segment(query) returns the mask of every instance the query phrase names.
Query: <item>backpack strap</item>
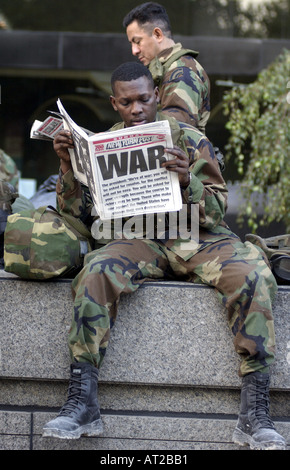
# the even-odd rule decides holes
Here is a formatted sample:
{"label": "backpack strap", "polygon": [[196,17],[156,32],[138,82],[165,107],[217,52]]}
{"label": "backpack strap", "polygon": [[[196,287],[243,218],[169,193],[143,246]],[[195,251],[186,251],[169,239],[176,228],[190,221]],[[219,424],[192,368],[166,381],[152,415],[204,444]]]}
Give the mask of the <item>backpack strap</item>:
{"label": "backpack strap", "polygon": [[247,234],[245,237],[246,241],[248,241],[260,247],[265,253],[269,261],[271,269],[275,277],[278,284],[286,285],[290,285],[290,234],[286,234],[278,236],[271,237],[263,239],[263,238],[257,235],[253,234]]}
{"label": "backpack strap", "polygon": [[49,210],[56,213],[59,216],[66,220],[68,224],[72,226],[79,233],[86,238],[91,239],[92,235],[83,222],[79,219],[75,217],[70,214],[61,212],[61,213],[56,210],[53,206],[49,205],[50,206],[45,206],[37,208],[34,213],[34,216],[35,220],[39,222],[41,217],[46,210]]}
{"label": "backpack strap", "polygon": [[195,58],[198,56],[198,52],[193,50],[187,49],[182,49],[172,54],[172,55],[163,65],[165,72],[167,72],[173,63],[181,57],[184,56],[189,55]]}
{"label": "backpack strap", "polygon": [[59,214],[76,230],[82,235],[87,238],[90,239],[92,238],[92,234],[91,233],[86,226],[80,219],[75,217],[70,214],[64,213],[63,212]]}
{"label": "backpack strap", "polygon": [[149,69],[152,75],[155,85],[160,87],[162,83],[165,74],[170,68],[173,63],[181,57],[186,55],[190,55],[194,58],[197,58],[198,52],[193,50],[180,48],[181,49],[172,54],[163,64],[157,56],[151,61],[149,65]]}
{"label": "backpack strap", "polygon": [[245,236],[245,240],[250,242],[258,246],[263,249],[269,259],[274,255],[286,255],[290,256],[290,234],[286,234],[267,238],[263,238],[255,234],[248,234]]}

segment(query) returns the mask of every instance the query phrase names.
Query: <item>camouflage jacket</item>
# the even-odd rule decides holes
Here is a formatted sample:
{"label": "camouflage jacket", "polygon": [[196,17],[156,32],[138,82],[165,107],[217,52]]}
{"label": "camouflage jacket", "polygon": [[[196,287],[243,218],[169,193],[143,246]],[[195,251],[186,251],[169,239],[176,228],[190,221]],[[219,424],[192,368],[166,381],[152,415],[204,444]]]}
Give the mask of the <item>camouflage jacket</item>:
{"label": "camouflage jacket", "polygon": [[[223,221],[227,206],[227,188],[220,171],[213,147],[207,138],[198,130],[184,123],[178,122],[173,118],[158,113],[157,119],[167,119],[171,127],[173,143],[181,146],[187,153],[189,160],[191,179],[189,186],[181,192],[183,204],[187,207],[188,217],[191,217],[191,204],[198,208],[198,215],[199,235],[196,243],[189,239],[174,238],[163,241],[171,250],[186,260],[210,244],[223,239],[236,237]],[[80,219],[89,227],[94,221],[92,214],[92,203],[88,188],[84,187],[75,179],[72,170],[60,175],[57,184],[57,200],[59,212],[67,212]],[[113,131],[125,125],[121,123],[112,127]]]}
{"label": "camouflage jacket", "polygon": [[205,71],[195,58],[199,54],[194,51],[183,49],[181,44],[177,43],[171,48],[164,51],[149,63],[149,69],[154,79],[155,85],[159,87],[160,97],[160,111],[165,113],[174,117],[179,121],[184,122],[198,128],[201,132],[205,133],[205,127],[210,115],[210,81]]}

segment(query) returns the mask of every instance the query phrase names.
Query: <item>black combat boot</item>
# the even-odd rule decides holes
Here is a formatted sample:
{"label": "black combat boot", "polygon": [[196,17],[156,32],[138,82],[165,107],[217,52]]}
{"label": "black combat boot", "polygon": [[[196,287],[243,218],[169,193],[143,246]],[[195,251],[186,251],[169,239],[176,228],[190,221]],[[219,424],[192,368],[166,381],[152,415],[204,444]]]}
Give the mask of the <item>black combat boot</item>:
{"label": "black combat boot", "polygon": [[71,366],[71,374],[67,401],[61,409],[57,418],[47,423],[43,429],[43,437],[55,437],[65,439],[78,439],[81,435],[92,436],[99,436],[103,431],[103,429],[97,395],[98,370],[88,363],[73,363]]}
{"label": "black combat boot", "polygon": [[15,189],[12,185],[4,181],[0,180],[0,269],[3,269],[4,265],[3,255],[4,253],[4,234],[7,223],[7,219],[8,215],[12,214],[12,205],[15,200],[18,196],[18,194]]}
{"label": "black combat boot", "polygon": [[233,434],[233,442],[242,446],[250,445],[250,448],[256,450],[285,450],[286,446],[284,438],[278,434],[272,421],[269,416],[269,384],[270,380],[269,375],[258,372],[246,375],[242,380],[241,401],[241,407],[237,425]]}

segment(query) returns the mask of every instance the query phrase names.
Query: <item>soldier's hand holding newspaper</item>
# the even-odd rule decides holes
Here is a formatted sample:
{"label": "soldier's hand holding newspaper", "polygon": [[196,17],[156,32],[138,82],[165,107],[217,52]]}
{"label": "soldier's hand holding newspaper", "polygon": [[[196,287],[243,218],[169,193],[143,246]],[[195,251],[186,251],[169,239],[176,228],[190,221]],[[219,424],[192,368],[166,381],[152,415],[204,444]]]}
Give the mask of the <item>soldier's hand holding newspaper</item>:
{"label": "soldier's hand holding newspaper", "polygon": [[190,181],[189,170],[189,162],[188,157],[183,150],[176,146],[172,148],[165,148],[165,152],[173,155],[177,158],[162,163],[162,167],[166,168],[167,170],[172,171],[178,173],[179,181],[181,187],[184,188],[188,186]]}
{"label": "soldier's hand holding newspaper", "polygon": [[69,131],[63,130],[58,133],[54,139],[53,143],[53,147],[56,153],[60,159],[61,161],[61,167],[63,174],[67,171],[72,168],[71,163],[70,155],[68,151],[68,149],[72,149],[74,148],[74,144]]}

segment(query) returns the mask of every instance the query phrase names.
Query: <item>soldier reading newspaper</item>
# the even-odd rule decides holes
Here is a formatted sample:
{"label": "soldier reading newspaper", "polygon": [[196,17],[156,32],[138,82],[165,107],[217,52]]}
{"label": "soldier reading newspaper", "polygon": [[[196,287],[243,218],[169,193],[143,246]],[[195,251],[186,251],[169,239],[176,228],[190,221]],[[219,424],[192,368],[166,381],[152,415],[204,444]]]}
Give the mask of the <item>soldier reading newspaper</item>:
{"label": "soldier reading newspaper", "polygon": [[[227,202],[227,191],[213,147],[205,136],[195,128],[168,117],[174,146],[165,150],[172,155],[172,160],[162,162],[161,167],[178,175],[178,190],[187,209],[194,204],[199,208],[195,220],[199,225],[199,236],[195,246],[180,234],[176,236],[111,239],[108,243],[86,255],[83,268],[72,282],[74,304],[69,339],[71,358],[71,371],[68,398],[57,417],[44,426],[43,436],[76,439],[82,435],[97,436],[102,433],[103,427],[97,395],[98,375],[107,350],[111,329],[115,322],[121,295],[135,292],[148,278],[197,282],[215,287],[219,298],[227,312],[227,317],[234,336],[234,345],[241,358],[239,372],[242,379],[241,409],[232,440],[242,445],[249,443],[255,449],[285,449],[285,440],[277,433],[269,416],[269,371],[275,357],[275,342],[271,300],[278,289],[263,251],[248,242],[242,243],[223,221]],[[159,95],[148,69],[140,63],[128,63],[119,67],[112,75],[112,105],[124,121],[112,130],[125,129],[124,169],[118,157],[124,150],[119,148],[119,139],[111,140],[109,134],[85,139],[93,152],[84,150],[95,157],[90,159],[95,172],[99,171],[99,184],[107,183],[106,172],[121,184],[121,179],[139,176],[160,171],[159,141],[141,144],[143,152],[133,158],[132,152],[138,150],[139,130],[127,128],[158,121],[157,102]],[[57,186],[59,208],[85,221],[91,206],[88,191],[74,176],[68,149],[75,148],[70,132],[63,131],[54,139],[54,149],[59,157],[61,169]],[[154,369],[154,346],[148,337],[146,367]],[[178,312],[172,312],[172,332],[182,340],[179,329]],[[127,364],[137,360],[130,356],[131,324],[125,339],[128,353]],[[107,149],[109,154],[115,155],[112,166],[108,165],[104,148],[107,143],[113,148]],[[195,363],[188,372],[191,383],[195,383]],[[103,171],[95,161],[103,155]],[[166,132],[158,130],[163,146]],[[174,354],[187,354],[182,348]],[[158,309],[158,305],[147,305],[148,308]],[[152,129],[145,136],[155,134]],[[101,188],[100,195],[107,194]],[[141,177],[138,186],[143,185]],[[188,210],[188,220],[192,216]],[[171,228],[169,222],[167,236]],[[133,199],[133,192],[128,198]],[[146,309],[141,313],[146,316]]]}
{"label": "soldier reading newspaper", "polygon": [[172,157],[164,153],[164,149],[173,147],[170,128],[168,121],[161,121],[114,131],[88,135],[88,133],[74,122],[66,111],[60,100],[58,100],[59,115],[63,118],[63,127],[60,119],[50,117],[43,123],[35,123],[32,132],[32,138],[44,137],[53,139],[59,132],[61,128],[68,129],[71,133],[74,143],[74,149],[69,149],[74,173],[78,180],[89,187],[97,214],[104,220],[141,214],[175,211],[180,210],[182,205],[177,174],[162,168],[160,164]]}

